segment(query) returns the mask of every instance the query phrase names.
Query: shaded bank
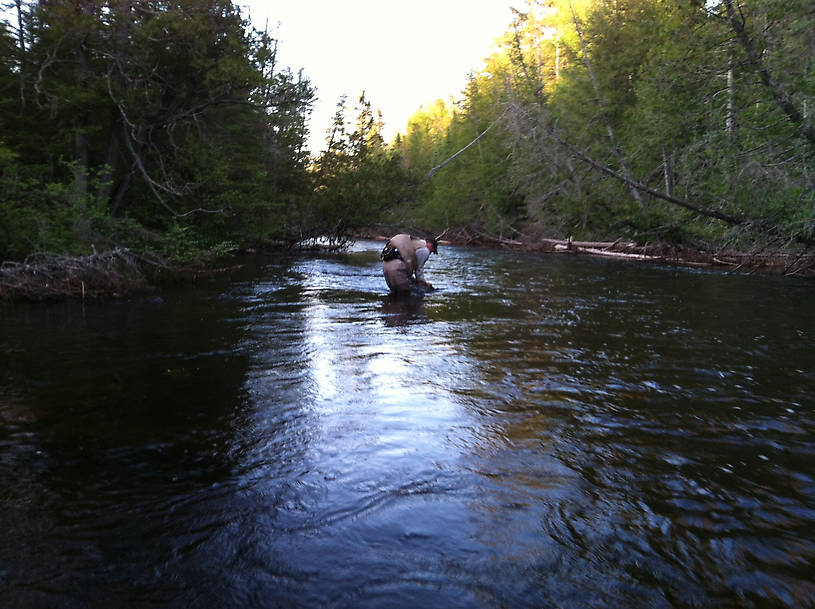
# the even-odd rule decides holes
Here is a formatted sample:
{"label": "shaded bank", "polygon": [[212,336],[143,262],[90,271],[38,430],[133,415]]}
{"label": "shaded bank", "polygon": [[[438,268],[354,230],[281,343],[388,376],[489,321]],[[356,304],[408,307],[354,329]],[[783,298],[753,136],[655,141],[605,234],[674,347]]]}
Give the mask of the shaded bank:
{"label": "shaded bank", "polygon": [[[156,291],[163,282],[188,281],[234,269],[234,265],[221,266],[201,261],[183,265],[171,264],[151,254],[135,252],[126,248],[116,248],[109,251],[78,257],[50,254],[35,254],[20,262],[4,262],[0,267],[0,302],[37,302],[82,299],[113,298]],[[504,249],[550,253],[557,255],[593,256],[692,267],[707,267],[735,273],[761,273],[778,274],[788,277],[815,278],[815,254],[808,249],[797,252],[778,252],[774,251],[742,252],[726,249],[706,249],[668,243],[639,245],[622,239],[606,242],[547,239],[515,240],[481,234],[472,234],[465,230],[451,231],[447,230],[441,243],[474,247],[499,247]],[[291,251],[293,247],[277,244],[244,249],[244,253],[263,255],[281,251]],[[403,228],[387,231],[369,231],[353,236],[360,239],[387,239],[382,233],[406,232]],[[320,247],[315,241],[308,250],[336,251],[337,247]],[[354,242],[350,238],[344,246]]]}
{"label": "shaded bank", "polygon": [[217,267],[211,262],[191,262],[183,265],[170,263],[152,254],[136,252],[127,248],[116,248],[111,250],[86,256],[75,257],[63,255],[41,253],[30,256],[22,262],[3,262],[0,268],[0,302],[39,302],[112,298],[155,292],[161,284],[179,281],[193,281],[201,277],[220,273],[235,267]]}
{"label": "shaded bank", "polygon": [[526,248],[538,251],[608,257],[684,266],[705,267],[718,268],[729,272],[762,273],[781,274],[785,276],[811,278],[815,277],[815,254],[808,250],[793,253],[765,251],[751,253],[725,249],[705,249],[669,243],[639,245],[635,243],[621,240],[610,242],[585,242],[566,240],[543,239],[536,243],[526,244]]}
{"label": "shaded bank", "polygon": [[156,253],[119,247],[85,256],[73,256],[49,253],[32,254],[22,261],[5,261],[0,264],[0,303],[23,302],[55,302],[67,300],[87,300],[125,297],[156,292],[162,286],[177,284],[189,284],[239,269],[243,265],[235,263],[234,255],[260,256],[280,254],[288,252],[335,252],[347,249],[354,241],[349,238],[335,237],[325,239],[311,238],[298,242],[291,241],[259,242],[225,252],[210,250],[196,250],[182,259],[167,259]]}
{"label": "shaded bank", "polygon": [[[786,251],[771,247],[756,247],[751,251],[742,251],[732,247],[700,246],[666,242],[640,244],[621,238],[611,241],[585,241],[525,236],[513,238],[460,228],[444,230],[440,243],[463,246],[484,247],[497,247],[511,250],[605,257],[690,267],[707,267],[729,272],[778,274],[789,277],[815,278],[815,252],[812,248],[798,247],[794,250]],[[379,227],[358,233],[355,237],[384,240],[389,235],[401,232],[412,232],[419,235],[435,235],[438,231],[413,231],[400,227]]]}
{"label": "shaded bank", "polygon": [[50,254],[37,254],[30,256],[22,262],[4,262],[0,268],[0,302],[17,301],[44,301],[77,298],[97,298],[103,296],[115,296],[154,289],[147,273],[147,259],[125,248],[117,248],[106,252],[79,257]]}

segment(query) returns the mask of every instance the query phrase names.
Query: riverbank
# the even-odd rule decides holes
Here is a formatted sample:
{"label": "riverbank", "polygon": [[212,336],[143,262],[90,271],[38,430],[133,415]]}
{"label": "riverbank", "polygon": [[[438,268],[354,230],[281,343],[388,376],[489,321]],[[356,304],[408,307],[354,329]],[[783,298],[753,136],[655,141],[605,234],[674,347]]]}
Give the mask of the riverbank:
{"label": "riverbank", "polygon": [[690,267],[705,267],[716,268],[729,272],[780,274],[789,277],[815,278],[815,255],[811,252],[806,253],[762,252],[751,253],[722,249],[702,249],[670,244],[653,244],[639,245],[635,243],[621,240],[610,242],[583,242],[570,240],[543,239],[536,243],[521,245],[525,249],[562,254],[568,254],[598,256]]}
{"label": "riverbank", "polygon": [[70,299],[93,299],[105,296],[115,297],[136,292],[150,291],[155,289],[145,270],[149,265],[146,258],[126,248],[116,248],[109,251],[78,257],[42,253],[30,255],[24,262],[4,262],[0,268],[0,302],[21,301],[52,301]]}
{"label": "riverbank", "polygon": [[[122,297],[135,294],[155,292],[160,284],[168,281],[187,280],[194,281],[200,277],[221,273],[235,267],[200,263],[185,265],[172,265],[150,254],[135,252],[127,248],[116,248],[109,251],[78,257],[50,254],[34,254],[22,262],[5,262],[0,265],[0,303],[17,302],[42,302],[72,299],[81,300]],[[735,273],[763,273],[811,279],[815,277],[815,253],[806,250],[796,253],[763,251],[750,253],[723,249],[703,249],[671,244],[651,244],[641,245],[622,239],[608,242],[553,239],[517,240],[447,231],[441,242],[446,244],[473,247],[491,247],[565,255],[592,256],[689,267],[707,267]],[[267,247],[245,248],[242,253],[255,254],[291,249],[278,244],[274,249]],[[357,238],[388,239],[382,234],[358,234]]]}
{"label": "riverbank", "polygon": [[[618,239],[614,241],[580,241],[571,239],[539,238],[512,239],[462,230],[444,231],[440,243],[453,245],[475,247],[498,247],[511,250],[540,252],[561,255],[578,255],[611,258],[688,267],[705,267],[733,273],[763,273],[811,279],[815,277],[815,251],[805,249],[787,252],[767,248],[750,252],[736,250],[732,248],[706,248],[666,243],[658,243],[641,245],[625,239]],[[362,234],[360,238],[388,239],[378,232]],[[388,234],[400,231],[392,229]]]}
{"label": "riverbank", "polygon": [[3,262],[0,266],[0,303],[19,302],[50,302],[66,300],[91,300],[107,298],[116,298],[156,292],[161,284],[182,281],[196,281],[202,277],[215,275],[235,268],[234,266],[216,266],[211,260],[176,264],[171,264],[152,254],[120,247],[107,251],[79,257],[40,253],[31,255],[22,262]]}

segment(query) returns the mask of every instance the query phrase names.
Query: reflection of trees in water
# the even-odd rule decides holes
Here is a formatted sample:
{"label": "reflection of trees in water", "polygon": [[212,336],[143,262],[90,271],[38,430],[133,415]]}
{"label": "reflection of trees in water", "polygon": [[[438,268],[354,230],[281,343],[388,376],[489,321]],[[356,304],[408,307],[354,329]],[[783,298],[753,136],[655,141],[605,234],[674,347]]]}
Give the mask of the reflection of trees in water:
{"label": "reflection of trees in water", "polygon": [[16,329],[9,326],[3,333],[9,344],[18,342],[26,348],[2,364],[17,380],[17,409],[26,408],[25,418],[34,426],[41,426],[44,438],[50,443],[78,446],[86,440],[102,450],[123,445],[158,444],[177,438],[176,433],[194,421],[198,427],[223,426],[225,411],[233,410],[246,374],[247,359],[235,349],[242,337],[241,327],[233,321],[237,306],[225,300],[190,298],[182,302],[165,302],[160,299],[141,302],[118,302],[85,309],[72,304],[59,305],[15,318]]}
{"label": "reflection of trees in water", "polygon": [[[129,603],[115,591],[129,589],[152,565],[160,564],[186,543],[190,548],[206,539],[208,531],[191,531],[190,523],[215,519],[223,505],[212,489],[231,481],[238,466],[232,447],[240,437],[244,386],[249,360],[239,347],[244,334],[237,301],[197,293],[178,301],[168,296],[166,301],[118,302],[81,307],[72,303],[29,309],[3,321],[1,333],[6,346],[20,345],[9,359],[0,353],[0,367],[9,373],[0,382],[0,423],[19,430],[3,448],[0,477],[16,482],[0,500],[0,528],[6,533],[0,563],[16,565],[8,581],[9,594],[30,599],[32,605],[48,605],[49,590],[40,590],[29,582],[48,582],[49,589],[71,594],[68,604],[95,605],[103,596],[115,606]],[[13,404],[5,400],[5,383],[16,385]],[[148,578],[152,586],[162,577],[158,571]],[[198,498],[208,496],[205,510]]]}
{"label": "reflection of trees in water", "polygon": [[[23,578],[42,581],[76,605],[133,604],[125,596],[138,578],[147,604],[229,605],[241,583],[296,603],[303,598],[336,599],[350,592],[362,600],[383,580],[382,563],[397,591],[411,583],[483,594],[483,605],[546,606],[666,606],[663,590],[688,607],[735,597],[728,578],[746,566],[780,591],[782,578],[799,583],[791,566],[802,546],[788,544],[790,530],[808,531],[807,445],[800,432],[810,428],[805,399],[813,386],[800,363],[809,352],[803,329],[812,327],[812,310],[772,289],[775,283],[728,277],[728,293],[719,293],[722,278],[694,273],[671,273],[587,260],[472,253],[433,260],[451,280],[428,296],[384,297],[375,255],[348,263],[303,263],[232,286],[225,297],[209,291],[153,303],[10,311],[0,324],[0,475],[11,481],[0,501],[0,525],[9,543],[0,546],[0,562],[19,566],[5,578],[17,594]],[[762,336],[737,334],[758,314]],[[276,574],[265,583],[250,575],[259,566]],[[797,605],[806,606],[814,595],[801,583]],[[774,565],[749,553],[757,547]]]}

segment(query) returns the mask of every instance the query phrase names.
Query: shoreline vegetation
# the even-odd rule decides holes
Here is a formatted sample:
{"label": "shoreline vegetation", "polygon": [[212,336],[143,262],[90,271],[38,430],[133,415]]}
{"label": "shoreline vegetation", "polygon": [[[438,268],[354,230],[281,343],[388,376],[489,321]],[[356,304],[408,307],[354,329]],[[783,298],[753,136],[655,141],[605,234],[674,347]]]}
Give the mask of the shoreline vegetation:
{"label": "shoreline vegetation", "polygon": [[163,284],[181,281],[195,281],[234,270],[241,265],[221,266],[215,265],[210,257],[179,263],[171,263],[153,254],[136,252],[124,247],[118,247],[111,250],[84,256],[71,256],[42,253],[31,255],[21,262],[4,261],[0,266],[0,304],[19,302],[57,302],[69,300],[95,300],[112,299],[159,292]]}
{"label": "shoreline vegetation", "polygon": [[[123,246],[107,251],[79,257],[41,253],[32,255],[21,262],[4,261],[0,267],[0,304],[114,299],[159,292],[163,284],[181,281],[195,281],[241,268],[239,264],[225,264],[222,256],[216,265],[211,259],[192,260],[185,263],[170,263],[152,254],[138,253]],[[766,251],[749,253],[725,249],[701,249],[664,243],[640,245],[622,238],[612,241],[586,241],[545,238],[530,240],[520,240],[472,234],[465,230],[445,234],[442,244],[469,247],[493,247],[512,250],[560,255],[592,256],[618,260],[696,268],[708,268],[728,273],[769,274],[808,279],[815,279],[815,256],[812,252],[792,253]],[[354,241],[348,238],[339,246],[332,244],[322,246],[313,240],[298,247],[280,244],[262,244],[235,250],[245,255],[264,255],[297,249],[308,251],[320,250],[337,251]],[[371,232],[358,235],[359,239],[387,240],[386,236]]]}
{"label": "shoreline vegetation", "polygon": [[0,302],[118,297],[219,272],[232,251],[340,250],[350,240],[415,228],[449,228],[444,237],[452,243],[717,269],[742,273],[762,272],[802,278],[815,278],[815,75],[810,59],[815,41],[815,14],[808,3],[783,0],[726,0],[706,2],[526,0],[457,96],[421,105],[391,141],[384,141],[385,118],[363,89],[340,96],[321,151],[309,150],[309,129],[318,91],[305,72],[282,65],[274,33],[254,26],[246,10],[231,0],[164,3],[72,3],[19,0],[0,24],[0,262],[0,288]]}
{"label": "shoreline vegetation", "polygon": [[458,238],[454,243],[488,245],[512,249],[559,254],[583,255],[663,264],[686,267],[712,268],[728,272],[776,274],[788,277],[815,278],[815,253],[808,249],[792,252],[775,251],[770,249],[752,252],[741,251],[730,248],[698,247],[668,243],[638,244],[632,241],[620,238],[613,241],[581,241],[570,238],[564,239],[543,238],[523,241],[498,237]]}

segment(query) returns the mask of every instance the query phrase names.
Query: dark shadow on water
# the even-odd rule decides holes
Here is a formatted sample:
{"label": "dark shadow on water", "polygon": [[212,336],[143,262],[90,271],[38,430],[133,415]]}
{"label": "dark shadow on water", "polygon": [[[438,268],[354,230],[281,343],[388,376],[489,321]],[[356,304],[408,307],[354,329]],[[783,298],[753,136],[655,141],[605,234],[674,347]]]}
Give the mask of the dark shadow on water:
{"label": "dark shadow on water", "polygon": [[416,290],[406,294],[389,294],[383,298],[382,310],[383,320],[386,326],[391,327],[404,326],[413,323],[425,323],[428,319],[424,310],[424,292]]}
{"label": "dark shadow on water", "polygon": [[815,480],[810,456],[815,453],[813,342],[815,289],[808,283],[663,270],[633,263],[458,248],[432,260],[432,279],[442,287],[430,294],[388,295],[376,262],[381,243],[347,256],[256,258],[233,277],[162,293],[162,300],[0,308],[0,582],[0,608],[240,608],[244,609],[350,607],[499,609],[629,607],[633,609],[754,607],[815,608]]}

